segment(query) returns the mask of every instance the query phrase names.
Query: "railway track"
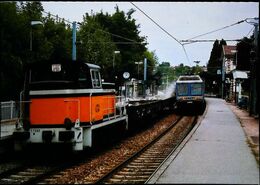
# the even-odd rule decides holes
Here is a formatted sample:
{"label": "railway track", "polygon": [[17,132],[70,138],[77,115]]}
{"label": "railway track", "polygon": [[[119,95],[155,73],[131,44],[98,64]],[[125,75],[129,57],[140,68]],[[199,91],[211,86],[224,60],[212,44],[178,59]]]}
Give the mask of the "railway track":
{"label": "railway track", "polygon": [[[167,157],[171,153],[174,147],[176,148],[186,135],[193,126],[184,129],[184,133],[179,135],[173,134],[174,129],[183,120],[180,118],[172,124],[165,130],[167,130],[155,138],[155,139],[133,155],[130,156],[127,160],[122,162],[116,167],[111,170],[106,170],[101,174],[105,174],[98,180],[90,183],[143,183],[148,179]],[[86,157],[74,156],[72,161],[66,160],[56,161],[55,163],[51,163],[47,165],[43,162],[34,164],[27,163],[5,171],[0,173],[0,184],[48,184],[52,183],[53,178],[59,178],[62,176],[64,170],[73,166],[77,166],[78,164],[93,160],[95,157],[95,155],[88,155],[88,160]],[[194,125],[196,118],[194,117],[188,125]],[[181,126],[178,130],[182,130]]]}
{"label": "railway track", "polygon": [[41,167],[31,167],[25,168],[25,167],[14,169],[3,174],[1,174],[2,176],[0,182],[0,184],[24,184],[28,183],[33,180],[40,177],[41,175],[45,175],[50,169]]}
{"label": "railway track", "polygon": [[[43,182],[43,180],[65,169],[74,165],[77,165],[78,163],[83,161],[82,156],[80,156],[74,160],[65,158],[65,159],[58,160],[54,161],[53,160],[49,160],[42,161],[33,159],[30,161],[25,162],[21,162],[17,164],[13,164],[13,162],[11,162],[4,164],[0,164],[0,169],[6,169],[0,171],[0,184],[36,184],[39,182]],[[42,156],[38,158],[42,158],[44,160]],[[85,158],[84,160],[88,160],[88,157],[87,159]]]}
{"label": "railway track", "polygon": [[186,129],[186,131],[181,134],[177,136],[173,134],[174,128],[177,124],[181,122],[182,117],[177,120],[161,134],[143,148],[137,152],[125,161],[120,164],[114,168],[109,172],[96,181],[95,184],[106,183],[104,184],[127,183],[145,183],[149,178],[169,155],[176,149],[196,123],[197,117],[193,117],[192,122],[190,127]]}

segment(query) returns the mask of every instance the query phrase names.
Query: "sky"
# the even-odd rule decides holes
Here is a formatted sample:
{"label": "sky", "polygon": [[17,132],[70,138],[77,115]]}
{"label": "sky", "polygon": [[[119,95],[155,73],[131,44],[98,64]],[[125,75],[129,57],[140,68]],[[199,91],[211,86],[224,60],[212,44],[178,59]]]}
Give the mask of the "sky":
{"label": "sky", "polygon": [[[206,65],[209,59],[213,44],[213,42],[203,42],[188,44],[183,47],[174,39],[181,40],[186,40],[199,35],[231,25],[247,18],[251,18],[258,17],[259,13],[259,2],[175,2],[171,1],[165,2],[142,2],[134,1],[133,3],[172,36],[167,34],[139,10],[129,2],[125,1],[120,2],[114,1],[103,1],[72,2],[66,1],[52,2],[44,1],[42,4],[45,11],[70,21],[82,22],[85,14],[97,13],[102,10],[105,13],[113,14],[115,11],[116,4],[121,11],[128,12],[132,7],[135,11],[132,16],[140,26],[140,36],[146,36],[148,44],[147,47],[149,51],[154,51],[160,63],[165,62],[169,62],[172,66],[176,66],[182,63],[189,66],[194,66],[197,64],[193,61],[198,61],[201,66]],[[195,38],[201,40],[219,40],[223,39],[228,40],[241,39],[246,36],[250,37],[253,33],[253,25],[243,22],[243,23],[235,25],[219,31],[201,37]],[[227,41],[227,45],[236,45],[237,41]],[[184,49],[185,47],[186,55]]]}

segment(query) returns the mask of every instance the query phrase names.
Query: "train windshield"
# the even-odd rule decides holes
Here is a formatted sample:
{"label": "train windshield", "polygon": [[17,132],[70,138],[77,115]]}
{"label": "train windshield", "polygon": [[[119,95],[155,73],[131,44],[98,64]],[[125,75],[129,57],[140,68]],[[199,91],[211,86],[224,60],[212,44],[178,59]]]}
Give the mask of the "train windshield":
{"label": "train windshield", "polygon": [[188,95],[188,84],[178,84],[177,89],[178,96],[179,95]]}
{"label": "train windshield", "polygon": [[79,88],[90,88],[91,86],[90,81],[89,70],[87,66],[83,64],[84,65],[82,65],[74,63],[61,64],[58,63],[54,64],[40,64],[36,66],[31,67],[28,74],[30,89],[34,90],[49,89],[65,89],[70,88],[74,89]]}
{"label": "train windshield", "polygon": [[193,84],[191,84],[191,95],[201,95],[202,93],[202,84],[200,83],[196,83],[198,84],[195,83]]}
{"label": "train windshield", "polygon": [[30,83],[45,82],[57,81],[64,82],[71,82],[75,80],[75,74],[73,74],[73,70],[69,69],[64,66],[63,66],[60,64],[51,64],[53,65],[39,66],[38,68],[34,68],[30,70]]}
{"label": "train windshield", "polygon": [[201,79],[197,76],[181,76],[179,79],[179,81],[186,81],[195,80],[199,80]]}

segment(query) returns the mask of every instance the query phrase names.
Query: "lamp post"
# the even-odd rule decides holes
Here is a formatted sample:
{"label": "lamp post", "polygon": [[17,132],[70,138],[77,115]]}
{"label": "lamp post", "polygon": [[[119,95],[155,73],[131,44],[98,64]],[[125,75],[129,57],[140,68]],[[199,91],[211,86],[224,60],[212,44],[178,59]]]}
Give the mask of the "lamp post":
{"label": "lamp post", "polygon": [[30,51],[32,51],[32,36],[33,38],[32,27],[35,25],[42,25],[44,24],[40,21],[31,21],[30,26],[31,24],[30,31]]}
{"label": "lamp post", "polygon": [[115,56],[116,54],[120,54],[120,51],[117,51],[117,50],[113,52],[113,70],[114,80],[115,82],[115,64],[114,66],[115,60]]}
{"label": "lamp post", "polygon": [[115,55],[120,53],[120,51],[114,51],[113,56],[113,70],[114,68],[115,56]]}

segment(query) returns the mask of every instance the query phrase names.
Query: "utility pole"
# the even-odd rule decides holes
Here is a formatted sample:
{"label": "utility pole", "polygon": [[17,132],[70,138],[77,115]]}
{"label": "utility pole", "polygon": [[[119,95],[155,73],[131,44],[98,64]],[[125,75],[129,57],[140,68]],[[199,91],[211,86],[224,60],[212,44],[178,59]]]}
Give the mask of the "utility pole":
{"label": "utility pole", "polygon": [[144,58],[144,74],[143,89],[143,96],[145,99],[146,93],[146,87],[147,73],[147,58]]}
{"label": "utility pole", "polygon": [[222,94],[221,92],[222,96],[222,99],[224,99],[224,93],[225,79],[225,57],[223,57],[222,64]]}
{"label": "utility pole", "polygon": [[76,61],[76,24],[75,20],[72,24],[73,28],[72,33],[72,60],[75,61]]}
{"label": "utility pole", "polygon": [[2,124],[1,126],[2,122],[2,102],[0,100],[0,138],[1,140],[1,135],[2,129],[1,131]]}
{"label": "utility pole", "polygon": [[259,22],[259,18],[251,18],[246,19],[246,22],[254,26],[254,44],[253,51],[251,51],[250,56],[250,68],[251,66],[250,73],[250,85],[249,108],[249,114],[252,115],[252,114],[257,115],[258,113],[259,105],[259,101],[257,95],[258,94],[256,85],[258,80],[259,75],[256,70],[259,65],[259,60],[258,62],[259,57],[258,46],[258,32]]}
{"label": "utility pole", "polygon": [[138,65],[138,78],[137,78],[139,81],[139,64],[143,64],[143,62],[141,60],[140,62],[136,62],[134,63]]}
{"label": "utility pole", "polygon": [[257,23],[258,24],[254,24],[255,29],[254,30],[254,37],[255,53],[255,58],[254,58],[252,71],[254,75],[253,76],[252,81],[253,79],[252,86],[252,112],[254,115],[258,114],[259,104],[257,105],[258,100],[259,102],[257,95],[257,87],[256,85],[258,80],[260,80],[257,77],[257,74],[259,78],[259,76],[256,71],[259,61],[258,62],[259,57],[258,46],[258,28],[259,24]]}

